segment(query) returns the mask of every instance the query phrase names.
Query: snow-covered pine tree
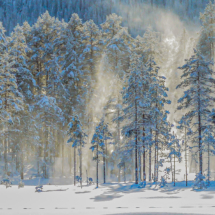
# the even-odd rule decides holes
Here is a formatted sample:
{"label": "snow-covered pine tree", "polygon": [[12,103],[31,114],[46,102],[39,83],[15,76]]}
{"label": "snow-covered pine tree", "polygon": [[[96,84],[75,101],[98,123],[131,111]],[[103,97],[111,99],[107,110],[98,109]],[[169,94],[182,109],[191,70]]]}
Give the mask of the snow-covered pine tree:
{"label": "snow-covered pine tree", "polygon": [[183,75],[180,77],[183,79],[176,89],[185,89],[184,94],[178,101],[179,104],[177,108],[179,110],[184,110],[182,119],[180,124],[185,124],[189,121],[190,126],[187,135],[192,141],[192,145],[190,145],[190,148],[195,149],[197,146],[198,150],[193,153],[199,154],[199,175],[198,179],[200,179],[199,183],[202,187],[203,164],[203,159],[202,155],[206,145],[208,144],[208,135],[213,131],[210,131],[210,124],[209,119],[210,109],[213,105],[214,98],[212,94],[213,94],[213,86],[215,82],[213,75],[213,71],[210,69],[211,61],[207,61],[199,52],[195,50],[195,54],[188,60],[186,60],[186,64],[178,69],[180,69],[183,71]]}
{"label": "snow-covered pine tree", "polygon": [[[128,79],[125,87],[123,91],[123,104],[126,106],[123,108],[123,112],[119,118],[120,121],[123,121],[124,125],[122,134],[128,139],[123,147],[125,149],[121,151],[123,155],[129,154],[129,151],[135,151],[135,182],[137,185],[139,180],[139,183],[141,178],[140,173],[141,164],[140,153],[144,144],[145,147],[145,140],[143,137],[143,128],[146,121],[143,122],[143,114],[145,109],[149,107],[149,101],[147,96],[148,94],[144,92],[148,83],[149,83],[147,79],[147,75],[143,69],[143,63],[139,55],[134,52],[131,58],[130,72],[128,75]],[[139,158],[139,177],[138,174],[138,156]]]}
{"label": "snow-covered pine tree", "polygon": [[[34,102],[34,89],[36,86],[36,82],[30,69],[28,64],[29,60],[28,55],[30,51],[26,43],[26,40],[23,32],[23,28],[18,25],[14,30],[11,35],[8,45],[8,52],[10,56],[13,60],[13,67],[15,70],[14,74],[16,78],[16,82],[18,87],[19,92],[23,95],[24,107],[23,111],[19,112],[20,123],[19,121],[11,127],[11,135],[10,142],[16,144],[12,148],[13,153],[13,157],[16,157],[16,169],[17,171],[19,166],[21,176],[23,179],[23,167],[24,157],[32,155],[31,145],[29,143],[29,139],[30,137],[28,131],[26,122],[32,124],[34,120],[33,115],[29,114],[30,107]],[[20,135],[22,134],[21,130],[25,130],[25,135]],[[31,141],[33,147],[36,141]],[[26,154],[23,153],[25,150]]]}
{"label": "snow-covered pine tree", "polygon": [[90,21],[85,22],[83,26],[83,28],[85,48],[83,51],[84,55],[84,70],[88,72],[89,74],[89,78],[86,83],[87,92],[86,99],[86,112],[87,118],[86,116],[87,121],[86,123],[88,127],[88,142],[90,145],[90,138],[89,140],[91,123],[93,121],[93,117],[91,111],[90,103],[90,99],[91,99],[93,94],[93,90],[96,85],[96,74],[101,71],[99,71],[100,61],[101,60],[104,43],[102,39],[102,35],[101,31],[97,25],[95,24],[93,20],[88,20]]}
{"label": "snow-covered pine tree", "polygon": [[[117,150],[119,150],[120,146],[120,121],[118,120],[120,115],[122,103],[119,92],[122,90],[124,76],[127,71],[128,71],[130,62],[131,45],[131,41],[132,39],[128,32],[126,28],[122,28],[112,39],[110,39],[105,51],[106,57],[106,63],[105,68],[108,73],[113,75],[114,79],[110,80],[112,81],[112,90],[111,88],[112,93],[111,97],[113,101],[109,103],[109,109],[110,109],[114,110],[113,115],[114,120],[116,125],[116,142],[115,140],[116,146],[115,153],[114,153],[116,156],[115,161],[117,162],[119,161],[119,157],[117,158],[118,154]],[[120,168],[119,170],[118,177],[118,181],[120,181]]]}
{"label": "snow-covered pine tree", "polygon": [[174,167],[171,169],[172,173],[172,174],[174,185],[175,187],[176,176],[175,178],[176,172],[176,157],[180,163],[181,159],[181,149],[180,145],[179,140],[174,132],[172,133],[174,134],[170,134],[169,141],[166,148],[166,149],[171,152],[169,152],[167,157],[170,158],[170,159],[172,163],[172,159],[173,161]]}
{"label": "snow-covered pine tree", "polygon": [[107,149],[107,140],[111,139],[112,138],[112,134],[110,132],[108,128],[108,123],[107,125],[104,121],[104,119],[102,119],[97,127],[96,127],[94,135],[93,135],[91,143],[93,145],[89,148],[92,150],[93,153],[95,150],[95,155],[92,159],[96,161],[96,186],[98,189],[98,180],[99,182],[98,175],[98,166],[100,159],[100,154],[103,159],[103,175],[104,183],[106,183],[106,172],[105,168],[106,164],[106,160],[107,154],[106,155]]}
{"label": "snow-covered pine tree", "polygon": [[163,43],[162,45],[161,40],[161,34],[157,32],[156,32],[149,26],[141,39],[141,37],[138,37],[139,43],[139,47],[138,49],[140,53],[141,51],[144,58],[144,62],[146,63],[151,57],[153,57],[156,64],[160,66],[161,64],[164,60],[165,59]]}
{"label": "snow-covered pine tree", "polygon": [[16,70],[15,76],[16,76],[18,88],[19,90],[23,95],[26,101],[24,102],[30,103],[30,101],[33,101],[33,88],[36,87],[36,83],[32,73],[29,67],[28,61],[29,61],[28,55],[30,51],[30,50],[26,42],[26,39],[22,27],[18,25],[14,30],[14,32],[12,32],[10,41],[8,45],[9,46],[8,50],[11,57],[13,57],[14,61],[14,67]]}
{"label": "snow-covered pine tree", "polygon": [[164,48],[161,42],[161,35],[157,32],[153,31],[151,27],[148,27],[143,37],[137,37],[135,51],[142,56],[142,61],[145,62],[145,68],[150,75],[149,79],[150,83],[149,92],[149,96],[151,99],[150,103],[151,111],[150,115],[154,117],[151,118],[150,134],[146,135],[148,140],[149,148],[149,181],[151,181],[151,153],[152,145],[155,145],[155,154],[154,159],[155,157],[154,168],[154,180],[155,182],[158,178],[158,142],[161,142],[161,145],[163,145],[168,135],[167,123],[166,116],[169,112],[164,110],[164,104],[170,104],[170,101],[165,98],[167,96],[166,92],[169,89],[165,87],[165,77],[159,76],[158,72],[160,68],[158,65],[162,63],[165,58],[164,52]]}
{"label": "snow-covered pine tree", "polygon": [[211,0],[206,7],[204,11],[204,13],[200,13],[200,19],[202,23],[202,26],[200,40],[198,46],[202,53],[210,60],[214,59],[215,53],[215,49],[214,45],[215,41],[215,3],[211,3],[213,2]]}
{"label": "snow-covered pine tree", "polygon": [[163,76],[159,76],[158,74],[159,68],[156,64],[153,57],[152,58],[151,56],[146,64],[146,68],[150,74],[150,84],[149,88],[150,106],[150,111],[149,115],[151,116],[150,124],[151,134],[151,140],[149,146],[150,148],[154,143],[155,154],[154,159],[154,179],[155,183],[158,179],[159,157],[159,149],[161,149],[161,146],[166,144],[169,134],[168,128],[167,115],[170,113],[164,109],[164,105],[166,104],[170,104],[171,102],[166,98],[168,97],[167,93],[168,89],[165,85],[165,79],[167,79]]}
{"label": "snow-covered pine tree", "polygon": [[72,147],[74,148],[74,184],[75,186],[76,178],[76,149],[78,148],[79,155],[80,161],[80,177],[81,189],[82,187],[82,151],[82,147],[86,144],[85,139],[87,136],[84,131],[83,131],[81,122],[80,121],[78,116],[77,115],[73,115],[70,122],[68,125],[68,134],[70,138],[69,138],[67,142],[70,143],[72,143]]}
{"label": "snow-covered pine tree", "polygon": [[47,96],[43,94],[40,95],[36,95],[36,101],[34,105],[34,111],[37,111],[37,115],[35,116],[37,123],[38,121],[38,126],[41,130],[44,137],[42,140],[44,141],[43,148],[43,177],[48,179],[49,175],[49,166],[51,165],[52,169],[53,167],[53,158],[55,155],[55,136],[53,135],[53,131],[51,128],[57,129],[56,126],[64,120],[62,111],[58,106],[54,97]]}
{"label": "snow-covered pine tree", "polygon": [[188,184],[188,158],[189,146],[188,142],[187,133],[189,130],[190,125],[191,121],[189,120],[184,120],[185,116],[182,116],[181,120],[178,121],[178,124],[177,129],[183,134],[182,138],[183,140],[184,150],[183,150],[185,154],[184,158],[185,160],[185,175],[186,187]]}
{"label": "snow-covered pine tree", "polygon": [[1,107],[0,117],[1,121],[2,132],[4,149],[4,159],[5,165],[4,170],[4,174],[7,174],[8,170],[8,162],[7,155],[11,148],[10,147],[9,136],[10,138],[10,126],[14,123],[18,117],[14,116],[23,109],[23,95],[19,92],[17,84],[15,75],[16,71],[17,71],[15,67],[14,68],[15,62],[14,57],[10,55],[9,50],[9,39],[7,39],[4,34],[5,32],[1,22],[0,24],[0,75],[1,85],[0,89]]}
{"label": "snow-covered pine tree", "polygon": [[109,15],[106,18],[105,22],[101,24],[103,36],[105,40],[105,43],[108,44],[113,37],[124,27],[121,26],[122,22],[122,17],[118,16],[118,15],[114,13]]}

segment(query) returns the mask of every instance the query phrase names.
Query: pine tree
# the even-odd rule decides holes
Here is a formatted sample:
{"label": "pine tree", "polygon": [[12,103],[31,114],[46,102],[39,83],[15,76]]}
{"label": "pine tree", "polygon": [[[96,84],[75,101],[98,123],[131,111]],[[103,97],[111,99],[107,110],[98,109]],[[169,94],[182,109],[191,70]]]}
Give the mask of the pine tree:
{"label": "pine tree", "polygon": [[154,181],[156,182],[158,179],[159,157],[159,150],[162,145],[165,145],[169,135],[168,128],[167,115],[170,113],[164,109],[164,105],[166,104],[170,104],[171,102],[166,98],[168,97],[167,93],[168,89],[165,85],[165,80],[167,78],[158,75],[159,66],[158,68],[153,58],[151,57],[147,63],[146,65],[146,69],[148,70],[150,74],[150,78],[149,97],[151,98],[150,103],[150,108],[151,110],[149,115],[151,116],[151,132],[150,130],[151,134],[152,141],[150,145],[154,144],[155,153],[154,160],[155,158],[154,165]]}
{"label": "pine tree", "polygon": [[98,175],[98,166],[100,159],[100,154],[103,158],[103,169],[104,183],[106,183],[106,174],[105,167],[107,154],[106,156],[107,139],[111,139],[112,136],[109,130],[108,129],[108,125],[104,122],[103,118],[97,127],[96,127],[94,135],[93,135],[91,143],[93,145],[89,148],[93,151],[92,152],[96,151],[95,154],[96,154],[93,158],[96,162],[96,182],[97,186],[96,186],[98,189],[98,180],[99,182]]}
{"label": "pine tree", "polygon": [[68,125],[68,134],[70,137],[68,141],[66,142],[71,143],[72,143],[72,147],[74,148],[74,184],[75,186],[76,174],[76,154],[76,150],[78,147],[80,162],[80,177],[81,189],[82,187],[82,147],[84,147],[85,143],[85,139],[87,135],[85,133],[82,129],[82,125],[80,121],[78,116],[76,115],[71,118],[71,122]]}
{"label": "pine tree", "polygon": [[177,137],[174,133],[173,131],[173,135],[172,133],[169,138],[170,141],[168,143],[167,148],[170,152],[168,154],[168,158],[170,158],[171,162],[171,167],[172,165],[172,161],[173,159],[174,167],[173,169],[171,169],[172,171],[172,179],[174,183],[174,187],[175,186],[176,176],[175,178],[176,172],[176,157],[180,163],[181,159],[181,156],[179,139]]}
{"label": "pine tree", "polygon": [[[116,131],[117,133],[116,138],[117,138],[115,142],[117,143],[116,146],[115,155],[118,156],[117,150],[119,150],[120,146],[120,121],[118,120],[120,115],[122,103],[119,93],[121,90],[123,85],[123,81],[125,74],[128,70],[130,61],[131,46],[131,42],[132,38],[131,37],[128,33],[127,29],[123,28],[122,28],[109,42],[106,48],[106,52],[105,53],[107,57],[106,60],[107,65],[104,67],[106,67],[109,74],[113,74],[114,78],[113,80],[112,78],[112,93],[111,97],[113,101],[109,103],[110,108],[116,110],[114,111],[114,115],[116,126]],[[118,177],[118,181],[120,181],[120,168],[119,170]],[[120,160],[116,156],[115,160]]]}
{"label": "pine tree", "polygon": [[202,23],[201,38],[200,36],[199,48],[205,56],[207,56],[209,60],[215,59],[214,58],[214,46],[215,28],[214,26],[215,22],[215,4],[210,1],[206,7],[204,11],[204,13],[200,13],[200,19]]}
{"label": "pine tree", "polygon": [[[127,143],[125,147],[126,151],[134,150],[135,154],[135,183],[138,184],[138,155],[139,157],[139,175],[140,173],[140,154],[142,146],[145,146],[145,141],[143,138],[141,130],[144,126],[142,125],[147,123],[142,121],[144,109],[148,107],[149,101],[147,95],[148,94],[143,92],[146,88],[147,83],[148,85],[147,76],[148,74],[144,72],[142,64],[141,59],[137,54],[133,53],[131,62],[130,71],[127,83],[123,93],[123,102],[125,106],[123,110],[123,114],[120,116],[119,120],[126,122],[123,128],[123,133],[125,137],[129,138]],[[128,153],[123,150],[124,155]],[[140,174],[139,176],[139,183],[140,181]]]}
{"label": "pine tree", "polygon": [[15,73],[16,73],[15,62],[14,57],[9,54],[9,50],[8,39],[7,40],[4,34],[5,31],[1,24],[1,29],[0,57],[1,55],[0,62],[0,77],[1,83],[0,87],[1,107],[1,114],[0,112],[2,131],[3,129],[4,153],[4,163],[5,161],[4,173],[7,174],[8,170],[8,162],[7,155],[10,149],[9,136],[10,138],[10,128],[12,124],[16,122],[19,117],[15,117],[17,113],[23,110],[23,95],[19,92],[16,80]]}
{"label": "pine tree", "polygon": [[188,145],[189,147],[188,142],[187,133],[189,130],[190,122],[191,124],[190,120],[184,120],[184,116],[183,115],[180,121],[178,121],[179,126],[178,124],[177,129],[181,131],[182,134],[185,134],[182,136],[183,140],[184,147],[185,157],[185,175],[186,187],[188,184],[188,179],[187,181],[188,175],[188,148],[189,150]]}
{"label": "pine tree", "polygon": [[89,139],[90,133],[90,127],[92,124],[93,118],[92,113],[92,109],[90,105],[90,101],[92,97],[93,93],[93,90],[96,85],[97,79],[97,75],[99,71],[100,61],[102,57],[102,54],[104,43],[102,39],[102,35],[101,31],[97,25],[95,24],[93,20],[88,20],[90,21],[85,22],[83,26],[85,49],[83,50],[84,56],[84,70],[88,72],[89,73],[89,77],[86,83],[87,92],[86,99],[86,110],[88,129],[88,142],[89,144],[91,140]]}
{"label": "pine tree", "polygon": [[112,14],[111,14],[106,17],[106,21],[103,23],[101,25],[103,33],[103,36],[105,39],[107,45],[113,37],[122,29],[121,22],[122,24],[122,17],[119,16],[114,13]]}
{"label": "pine tree", "polygon": [[[215,82],[212,76],[213,72],[210,68],[211,62],[206,60],[198,51],[195,51],[195,54],[188,60],[184,66],[179,68],[183,71],[183,75],[180,77],[183,79],[176,89],[186,89],[183,96],[178,101],[179,105],[177,109],[181,110],[185,109],[186,111],[183,115],[180,123],[181,125],[189,123],[190,126],[187,135],[192,140],[192,144],[190,148],[198,147],[199,159],[199,165],[200,185],[202,180],[203,168],[203,160],[202,156],[204,149],[207,144],[207,140],[208,132],[210,135],[210,122],[208,121],[210,112],[210,108],[213,104],[214,98],[212,95],[213,92],[212,87]],[[207,136],[205,131],[207,130]]]}

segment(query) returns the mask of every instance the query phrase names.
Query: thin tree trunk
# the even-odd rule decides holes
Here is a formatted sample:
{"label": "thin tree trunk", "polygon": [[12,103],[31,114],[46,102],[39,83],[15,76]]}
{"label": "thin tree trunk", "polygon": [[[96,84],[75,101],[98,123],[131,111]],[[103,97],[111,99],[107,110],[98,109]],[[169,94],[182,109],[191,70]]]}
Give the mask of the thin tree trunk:
{"label": "thin tree trunk", "polygon": [[80,183],[82,189],[82,150],[81,141],[81,137],[80,140]]}
{"label": "thin tree trunk", "polygon": [[70,146],[68,150],[69,152],[69,169],[71,175],[72,172],[72,149]]}
{"label": "thin tree trunk", "polygon": [[124,167],[123,171],[124,175],[124,183],[126,183],[126,168],[125,164],[126,166],[125,161],[123,167]]}
{"label": "thin tree trunk", "polygon": [[18,150],[16,148],[16,160],[15,158],[16,164],[16,171],[18,171],[19,167],[19,161],[18,154]]}
{"label": "thin tree trunk", "polygon": [[23,153],[23,148],[21,151],[21,172],[20,177],[21,175],[21,180],[25,179],[24,178],[24,161],[22,160],[24,160],[23,156],[24,158]]}
{"label": "thin tree trunk", "polygon": [[97,144],[97,150],[96,154],[97,152],[96,157],[97,162],[96,167],[96,183],[98,189],[98,161],[99,163],[98,154],[98,142]]}
{"label": "thin tree trunk", "polygon": [[40,170],[39,172],[40,168],[39,157],[37,159],[37,173],[38,177],[40,173]]}
{"label": "thin tree trunk", "polygon": [[158,143],[157,144],[157,160],[156,164],[157,162],[156,171],[156,181],[158,181],[158,180],[159,174],[158,176],[159,170],[159,165],[158,160],[159,156]]}
{"label": "thin tree trunk", "polygon": [[[175,153],[174,155],[174,187],[175,185]],[[174,146],[174,148],[175,148],[175,147]]]}
{"label": "thin tree trunk", "polygon": [[[137,121],[137,102],[136,98],[135,99],[135,184],[138,184],[138,166],[137,162],[138,162],[137,158],[138,154],[138,144],[137,140],[138,136]],[[136,86],[135,88],[135,97],[136,97],[137,93],[136,90]],[[136,82],[136,75],[135,77],[135,84]]]}
{"label": "thin tree trunk", "polygon": [[74,147],[74,187],[76,184],[76,147]]}
{"label": "thin tree trunk", "polygon": [[[200,91],[200,76],[198,71],[198,123],[199,139],[199,171],[202,176],[202,164],[203,166],[202,157],[202,144],[201,129],[201,116],[200,112],[201,108]],[[197,64],[197,70],[199,66]]]}
{"label": "thin tree trunk", "polygon": [[49,139],[48,128],[45,124],[46,132],[45,130],[46,133],[45,140],[44,155],[44,177],[47,178],[48,178],[47,168],[48,154],[48,145]]}
{"label": "thin tree trunk", "polygon": [[107,152],[108,154],[107,149],[107,141],[106,139],[105,148],[105,156],[106,154],[105,163],[106,173],[106,177],[108,177],[108,158],[107,160],[108,156]]}
{"label": "thin tree trunk", "polygon": [[20,175],[22,181],[24,178],[24,162],[23,149],[23,143],[21,143],[21,151],[20,149],[21,153],[21,164]]}
{"label": "thin tree trunk", "polygon": [[62,141],[62,176],[64,176],[64,141],[60,140]]}
{"label": "thin tree trunk", "polygon": [[209,187],[210,183],[210,146],[208,141],[208,182],[207,184]]}
{"label": "thin tree trunk", "polygon": [[145,146],[143,146],[143,180],[145,183],[146,179],[146,155]]}
{"label": "thin tree trunk", "polygon": [[7,154],[7,142],[6,137],[3,141],[4,145],[4,169],[6,175],[8,171],[8,167]]}
{"label": "thin tree trunk", "polygon": [[172,162],[172,157],[170,157],[171,167],[172,179],[172,183],[174,180],[174,174]]}
{"label": "thin tree trunk", "polygon": [[[143,140],[143,180],[145,183],[146,179],[146,173],[145,169],[146,165],[146,158],[145,145],[145,141]],[[144,119],[145,117],[143,113],[143,139],[145,137],[145,132],[144,123]]]}
{"label": "thin tree trunk", "polygon": [[[119,154],[120,142],[120,124],[119,120],[118,121],[117,119],[117,123],[118,135],[118,152]],[[122,168],[118,167],[118,182],[120,182],[121,181],[120,174],[121,169]],[[117,113],[117,118],[119,119],[120,113],[119,107],[118,106]],[[118,105],[119,103],[119,95],[118,97]]]}
{"label": "thin tree trunk", "polygon": [[151,144],[149,147],[149,182],[151,182]]}
{"label": "thin tree trunk", "polygon": [[[156,164],[156,161],[157,161],[157,155],[156,155],[156,143],[155,143],[155,151],[154,152],[155,152],[155,155],[154,155],[154,182],[156,182],[156,166],[157,164]],[[156,142],[156,141],[155,141]]]}
{"label": "thin tree trunk", "polygon": [[185,128],[185,173],[186,187],[188,185],[187,182],[188,182],[187,179],[187,148],[186,135],[186,126]]}
{"label": "thin tree trunk", "polygon": [[106,183],[106,174],[105,165],[106,167],[105,162],[106,164],[105,157],[105,149],[103,149],[103,171],[104,183]]}
{"label": "thin tree trunk", "polygon": [[138,168],[138,174],[139,172],[138,177],[138,181],[140,184],[141,180],[141,156],[140,147],[138,147],[138,162],[139,160],[138,165],[139,163]]}

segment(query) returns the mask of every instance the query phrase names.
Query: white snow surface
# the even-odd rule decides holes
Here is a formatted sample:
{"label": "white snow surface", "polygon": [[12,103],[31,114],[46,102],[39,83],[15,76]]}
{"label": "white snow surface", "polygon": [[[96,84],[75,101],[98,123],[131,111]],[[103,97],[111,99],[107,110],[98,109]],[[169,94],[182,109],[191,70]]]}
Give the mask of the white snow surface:
{"label": "white snow surface", "polygon": [[[138,188],[138,186],[130,182],[128,183],[116,183],[100,184],[96,190],[96,184],[88,186],[83,184],[82,190],[79,184],[75,186],[68,183],[71,180],[64,181],[69,185],[57,185],[60,180],[41,180],[40,184],[44,184],[42,192],[35,192],[35,185],[39,184],[39,179],[36,178],[32,180],[23,180],[25,187],[18,189],[18,185],[13,185],[7,189],[4,185],[0,185],[0,215],[10,214],[14,214],[18,215],[23,214],[33,215],[52,214],[76,214],[80,215],[84,214],[103,215],[115,214],[119,215],[134,214],[156,214],[158,215],[163,214],[167,215],[172,214],[215,214],[215,182],[211,182],[211,187],[207,189],[199,191],[192,189],[193,182],[189,181],[188,183],[188,187],[185,187],[185,182],[176,182],[176,187],[174,187],[172,183],[168,183],[168,187],[162,188],[154,184],[147,184],[145,188]],[[51,186],[47,184],[51,182]]]}

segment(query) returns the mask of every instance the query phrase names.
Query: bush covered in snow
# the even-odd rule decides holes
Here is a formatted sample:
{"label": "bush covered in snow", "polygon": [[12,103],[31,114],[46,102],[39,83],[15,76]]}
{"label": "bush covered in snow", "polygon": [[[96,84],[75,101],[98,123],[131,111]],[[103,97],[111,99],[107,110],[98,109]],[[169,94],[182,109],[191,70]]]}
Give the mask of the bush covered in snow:
{"label": "bush covered in snow", "polygon": [[197,172],[196,177],[194,180],[194,185],[193,189],[200,189],[207,188],[204,179],[205,181],[205,176],[200,173],[198,173]]}

